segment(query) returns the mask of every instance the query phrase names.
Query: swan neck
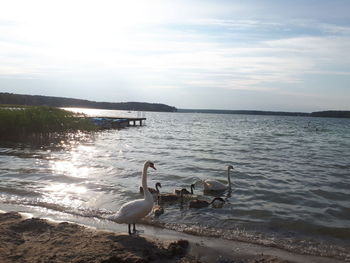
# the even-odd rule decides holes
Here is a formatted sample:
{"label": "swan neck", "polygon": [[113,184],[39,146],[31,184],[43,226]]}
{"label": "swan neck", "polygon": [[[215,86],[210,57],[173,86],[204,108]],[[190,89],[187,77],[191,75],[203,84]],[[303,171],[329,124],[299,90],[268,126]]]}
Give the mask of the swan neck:
{"label": "swan neck", "polygon": [[157,200],[156,204],[159,205],[160,205],[160,196],[158,192],[157,195]]}
{"label": "swan neck", "polygon": [[147,182],[147,171],[148,167],[146,164],[143,169],[142,176],[142,185],[144,194],[144,198],[147,199],[152,199],[152,196],[148,189]]}
{"label": "swan neck", "polygon": [[228,179],[228,184],[230,188],[231,186],[231,181],[230,174],[230,170],[228,167],[227,173]]}

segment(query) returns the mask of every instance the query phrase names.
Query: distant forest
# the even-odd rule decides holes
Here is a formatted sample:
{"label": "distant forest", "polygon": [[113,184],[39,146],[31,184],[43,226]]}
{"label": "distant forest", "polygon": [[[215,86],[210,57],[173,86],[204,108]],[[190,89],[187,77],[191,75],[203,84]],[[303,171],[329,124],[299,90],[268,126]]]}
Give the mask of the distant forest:
{"label": "distant forest", "polygon": [[147,111],[170,112],[175,112],[178,110],[174,107],[163,104],[154,103],[132,102],[122,102],[118,103],[104,102],[98,102],[86,100],[69,98],[59,97],[44,96],[34,95],[24,95],[8,93],[0,93],[0,104],[22,105],[37,106],[67,107],[90,108],[100,109],[119,110]]}
{"label": "distant forest", "polygon": [[191,109],[178,109],[178,112],[191,113],[206,113],[227,114],[233,114],[254,115],[262,115],[283,116],[297,116],[318,117],[322,117],[343,118],[350,118],[350,111],[322,111],[309,113],[299,112],[291,112],[269,111],[247,110],[219,110],[201,109],[197,110]]}

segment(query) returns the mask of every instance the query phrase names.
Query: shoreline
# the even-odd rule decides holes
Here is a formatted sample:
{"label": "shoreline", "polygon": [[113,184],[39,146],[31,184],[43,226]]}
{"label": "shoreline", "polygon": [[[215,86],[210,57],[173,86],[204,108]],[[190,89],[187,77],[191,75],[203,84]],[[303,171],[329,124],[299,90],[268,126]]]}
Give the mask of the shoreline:
{"label": "shoreline", "polygon": [[[192,235],[156,227],[141,224],[137,226],[141,233],[137,236],[128,236],[125,230],[121,232],[97,228],[85,225],[37,218],[25,213],[12,212],[6,213],[0,212],[0,229],[4,234],[0,246],[0,258],[10,254],[16,255],[20,261],[37,262],[184,262],[209,262],[235,262],[248,263],[252,262],[273,263],[291,262],[298,263],[335,263],[346,262],[337,259],[293,253],[277,248],[230,240]],[[36,250],[37,254],[28,252],[28,248]],[[71,257],[71,261],[67,261],[67,257]],[[9,260],[4,262],[17,262]],[[125,225],[120,225],[124,230]],[[110,250],[105,250],[108,246]]]}

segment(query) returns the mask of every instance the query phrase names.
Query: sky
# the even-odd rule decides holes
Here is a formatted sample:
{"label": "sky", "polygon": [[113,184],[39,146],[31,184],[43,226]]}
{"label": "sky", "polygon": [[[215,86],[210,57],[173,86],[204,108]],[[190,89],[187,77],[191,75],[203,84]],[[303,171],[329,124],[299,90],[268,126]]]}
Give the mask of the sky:
{"label": "sky", "polygon": [[10,0],[0,0],[0,92],[67,97],[97,101],[120,102],[135,101],[167,104],[178,108],[195,109],[263,110],[300,111],[309,112],[321,110],[350,110],[350,0],[344,0],[191,0],[58,0]]}

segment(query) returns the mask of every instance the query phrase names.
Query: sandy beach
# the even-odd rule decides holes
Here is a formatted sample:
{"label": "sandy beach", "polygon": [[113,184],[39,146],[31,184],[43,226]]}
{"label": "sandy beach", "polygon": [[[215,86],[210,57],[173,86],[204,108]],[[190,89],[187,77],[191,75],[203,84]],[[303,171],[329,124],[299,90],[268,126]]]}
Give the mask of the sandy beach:
{"label": "sandy beach", "polygon": [[[298,255],[276,249],[238,242],[233,242],[210,238],[198,237],[180,233],[179,235],[166,231],[161,235],[157,235],[154,229],[148,229],[146,234],[129,236],[125,233],[117,233],[99,230],[75,224],[65,222],[57,223],[37,218],[26,218],[16,212],[0,213],[0,262],[4,263],[17,262],[102,262],[106,263],[119,262],[141,263],[146,262],[221,262],[228,262],[243,263],[247,262],[266,263],[299,262],[342,262],[335,260],[310,256]],[[149,236],[148,232],[153,232],[154,235]]]}
{"label": "sandy beach", "polygon": [[80,262],[102,262],[106,263],[119,262],[141,263],[146,262],[198,262],[186,254],[188,242],[184,240],[180,240],[176,242],[165,242],[161,243],[141,236],[131,236],[124,234],[117,234],[103,231],[99,231],[74,224],[64,222],[56,224],[37,218],[24,219],[20,214],[13,212],[0,215],[0,229],[1,233],[0,250],[0,256],[1,262]]}

